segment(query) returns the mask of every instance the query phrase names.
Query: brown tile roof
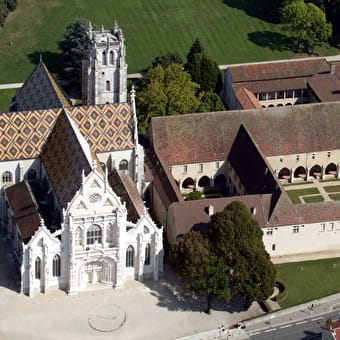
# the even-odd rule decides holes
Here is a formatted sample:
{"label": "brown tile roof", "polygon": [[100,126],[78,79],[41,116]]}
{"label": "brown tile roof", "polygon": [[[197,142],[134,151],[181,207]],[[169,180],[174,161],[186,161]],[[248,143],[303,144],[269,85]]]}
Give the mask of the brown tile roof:
{"label": "brown tile roof", "polygon": [[231,74],[234,82],[247,82],[261,80],[268,80],[286,78],[306,77],[317,73],[330,72],[330,66],[324,58],[320,59],[303,60],[297,61],[275,62],[259,64],[234,66],[229,68]]}
{"label": "brown tile roof", "polygon": [[128,174],[125,174],[114,169],[112,173],[109,176],[109,182],[111,187],[116,194],[121,198],[123,202],[126,202],[126,206],[128,214],[128,221],[135,222],[143,215],[144,211],[144,204],[131,178]]}
{"label": "brown tile roof", "polygon": [[227,197],[215,199],[198,200],[194,201],[174,202],[169,208],[169,215],[173,217],[173,229],[167,230],[169,242],[171,243],[175,242],[177,236],[185,234],[192,230],[206,231],[208,228],[208,222],[210,221],[210,217],[208,213],[208,209],[209,205],[212,205],[214,209],[214,213],[222,211],[229,203],[236,201],[242,201],[249,209],[256,208],[254,217],[259,223],[260,227],[264,226],[268,218],[269,202],[268,197],[271,195],[249,195],[247,196],[243,196]]}
{"label": "brown tile roof", "polygon": [[52,184],[54,190],[61,206],[65,208],[74,196],[77,190],[79,190],[82,180],[82,171],[84,170],[86,176],[92,170],[91,166],[92,158],[89,147],[86,143],[84,139],[72,124],[71,118],[67,116],[66,112],[61,112],[42,152],[41,157],[42,162]]}
{"label": "brown tile roof", "polygon": [[335,340],[340,340],[340,320],[337,321],[330,324],[327,324],[321,327],[321,328],[329,330],[333,330],[333,331],[335,335]]}
{"label": "brown tile roof", "polygon": [[[122,104],[112,104],[89,106],[71,107],[64,110],[72,117],[80,131],[90,145],[93,151],[97,153],[119,150],[130,149],[134,147],[133,130],[134,129],[133,116],[130,103],[124,103]],[[62,110],[62,108],[41,110],[4,113],[0,114],[0,160],[12,160],[34,158],[39,156],[42,148],[50,134],[57,118]]]}
{"label": "brown tile roof", "polygon": [[339,149],[340,145],[340,131],[339,127],[340,103],[321,103],[319,104],[311,104],[260,109],[189,114],[185,115],[152,118],[149,133],[150,141],[158,155],[163,159],[166,165],[191,163],[221,159],[226,159],[241,123],[246,127],[263,155],[269,156]]}
{"label": "brown tile roof", "polygon": [[16,111],[49,109],[54,108],[59,108],[64,105],[65,107],[72,105],[68,99],[63,93],[49,72],[44,63],[41,60],[22,87],[17,91],[15,99],[17,104]]}
{"label": "brown tile roof", "polygon": [[317,98],[322,102],[340,101],[340,63],[336,63],[334,66],[336,67],[336,70],[339,70],[338,73],[320,74],[315,75],[308,79],[308,84],[313,91]]}
{"label": "brown tile roof", "polygon": [[262,107],[258,100],[256,98],[253,92],[250,91],[246,88],[242,86],[235,89],[235,95],[242,108],[243,109],[247,109],[260,108]]}
{"label": "brown tile roof", "polygon": [[9,203],[14,215],[15,221],[18,226],[23,239],[26,244],[29,239],[40,226],[41,219],[38,211],[39,209],[38,205],[35,199],[32,191],[28,183],[23,181],[6,189],[6,193]]}

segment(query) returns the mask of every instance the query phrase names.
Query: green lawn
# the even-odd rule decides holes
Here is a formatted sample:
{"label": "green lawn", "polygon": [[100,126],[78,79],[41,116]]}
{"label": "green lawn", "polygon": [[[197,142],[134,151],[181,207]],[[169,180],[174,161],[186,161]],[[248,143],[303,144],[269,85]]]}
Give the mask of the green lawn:
{"label": "green lawn", "polygon": [[314,183],[311,181],[307,181],[305,182],[299,182],[293,183],[283,184],[283,186],[287,187],[287,186],[302,185]]}
{"label": "green lawn", "polygon": [[338,194],[329,194],[329,197],[333,200],[340,200],[340,193],[336,193]]}
{"label": "green lawn", "polygon": [[5,90],[0,90],[0,112],[8,112],[9,110],[9,108],[12,98],[15,94],[18,89],[7,89]]}
{"label": "green lawn", "polygon": [[[340,291],[340,282],[339,278],[340,274],[340,257],[331,259],[283,264],[275,265],[278,272],[277,279],[284,282],[288,288],[288,297],[284,301],[280,302],[281,307],[285,308],[315,299],[321,297],[336,293]],[[298,268],[303,268],[303,270],[298,270]],[[336,267],[332,267],[334,263]]]}
{"label": "green lawn", "polygon": [[340,185],[335,185],[337,186],[325,186],[324,188],[327,193],[340,192]]}
{"label": "green lawn", "polygon": [[305,203],[310,203],[323,202],[324,200],[323,196],[319,195],[314,195],[316,196],[304,197],[303,199]]}
{"label": "green lawn", "polygon": [[319,182],[327,182],[340,181],[340,178],[335,178],[331,179],[319,180]]}
{"label": "green lawn", "polygon": [[[305,55],[298,55],[285,48],[285,37],[281,35],[281,27],[247,15],[243,10],[227,6],[222,0],[103,0],[99,1],[87,0],[76,0],[72,1],[62,0],[20,0],[16,11],[10,14],[3,28],[0,28],[0,83],[23,82],[30,73],[39,59],[39,54],[43,54],[43,59],[53,73],[55,69],[55,63],[58,52],[57,42],[61,40],[67,25],[77,17],[87,18],[98,24],[104,24],[106,28],[112,27],[112,23],[116,18],[125,35],[127,48],[127,59],[130,73],[143,70],[150,65],[155,56],[175,51],[184,57],[195,38],[200,38],[206,52],[210,54],[221,64],[291,58]],[[332,48],[317,51],[322,55],[338,54],[339,50]],[[10,40],[14,45],[7,45]]]}
{"label": "green lawn", "polygon": [[300,199],[300,196],[315,194],[320,194],[319,190],[316,188],[306,188],[306,189],[288,190],[286,191],[289,197],[294,204],[298,204],[302,203]]}

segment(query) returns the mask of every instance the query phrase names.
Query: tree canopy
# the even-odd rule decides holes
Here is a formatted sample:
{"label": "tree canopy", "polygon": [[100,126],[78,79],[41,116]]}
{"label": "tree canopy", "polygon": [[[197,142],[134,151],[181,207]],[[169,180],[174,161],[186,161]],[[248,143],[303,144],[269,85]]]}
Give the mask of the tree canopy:
{"label": "tree canopy", "polygon": [[161,56],[157,56],[153,62],[152,63],[152,68],[159,64],[160,65],[164,68],[168,67],[171,64],[183,64],[183,61],[180,55],[176,53],[168,53],[166,54]]}
{"label": "tree canopy", "polygon": [[296,0],[283,7],[282,12],[282,23],[286,24],[287,27],[293,36],[295,36],[297,40],[298,50],[302,47],[308,52],[313,53],[315,47],[320,46],[327,42],[332,34],[332,25],[326,21],[326,14],[318,7],[312,3],[306,3],[302,0]]}
{"label": "tree canopy", "polygon": [[3,26],[5,22],[5,20],[10,11],[14,11],[16,8],[17,4],[17,0],[0,0],[0,26]]}
{"label": "tree canopy", "polygon": [[196,95],[199,85],[191,81],[191,77],[184,69],[182,65],[178,64],[171,64],[164,69],[159,63],[154,68],[150,69],[148,73],[142,82],[141,90],[138,94],[137,100],[139,129],[140,133],[145,134],[147,130],[151,117],[191,113],[196,111],[200,103],[199,99]]}
{"label": "tree canopy", "polygon": [[80,19],[78,18],[67,26],[66,31],[64,35],[64,40],[60,41],[58,44],[62,52],[62,62],[63,66],[62,73],[65,78],[74,80],[76,82],[80,82],[81,76],[81,64],[84,57],[86,45],[87,37],[87,30],[89,23],[89,21],[85,19]]}
{"label": "tree canopy", "polygon": [[224,210],[213,215],[209,224],[209,234],[212,246],[217,255],[225,259],[226,263],[232,270],[231,280],[231,284],[235,292],[242,296],[249,302],[255,301],[261,301],[267,299],[272,293],[275,281],[276,271],[264,247],[262,239],[263,233],[257,222],[253,217],[248,208],[242,202],[236,201],[228,205]]}

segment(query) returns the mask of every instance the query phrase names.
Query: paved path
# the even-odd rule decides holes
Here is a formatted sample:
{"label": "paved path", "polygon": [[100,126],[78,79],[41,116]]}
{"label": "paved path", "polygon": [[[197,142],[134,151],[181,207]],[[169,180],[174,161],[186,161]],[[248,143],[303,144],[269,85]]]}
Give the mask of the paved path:
{"label": "paved path", "polygon": [[[340,55],[334,55],[336,56],[316,57],[298,58],[294,59],[278,60],[271,61],[257,62],[247,63],[235,64],[231,64],[219,65],[220,70],[224,70],[231,66],[250,65],[257,64],[274,63],[290,61],[294,61],[307,60],[324,58],[328,61],[340,61]],[[19,88],[24,84],[22,83],[14,83],[10,84],[0,84],[0,90],[3,89],[10,89]],[[143,73],[131,73],[133,74],[128,74],[128,78],[130,79],[141,78],[143,75]]]}

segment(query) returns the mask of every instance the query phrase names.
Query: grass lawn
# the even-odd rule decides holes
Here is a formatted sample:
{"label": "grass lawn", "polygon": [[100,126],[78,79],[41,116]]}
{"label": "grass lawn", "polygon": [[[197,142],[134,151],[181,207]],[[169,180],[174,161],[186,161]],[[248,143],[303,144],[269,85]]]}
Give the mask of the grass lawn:
{"label": "grass lawn", "polygon": [[0,112],[8,112],[9,110],[9,108],[12,98],[15,94],[18,89],[7,89],[5,90],[0,90]]}
{"label": "grass lawn", "polygon": [[340,192],[340,185],[335,185],[337,186],[325,186],[324,188],[327,193],[338,192]]}
{"label": "grass lawn", "polygon": [[[54,72],[58,53],[57,42],[61,40],[68,24],[78,17],[87,18],[100,25],[104,24],[108,29],[116,18],[125,35],[127,48],[127,60],[130,74],[147,68],[156,56],[171,52],[177,52],[184,58],[195,38],[200,38],[206,52],[212,55],[219,64],[269,60],[306,56],[302,54],[295,54],[287,48],[287,38],[281,34],[281,26],[272,24],[248,15],[241,9],[231,7],[221,0],[103,0],[99,1],[87,0],[44,0],[20,0],[16,11],[10,13],[3,28],[0,28],[0,83],[23,82],[33,69],[41,54],[49,69]],[[316,50],[321,55],[339,54],[339,50],[333,48]],[[10,47],[9,41],[14,42]]]}
{"label": "grass lawn", "polygon": [[336,193],[338,194],[329,194],[329,197],[333,200],[340,200],[340,193]]}
{"label": "grass lawn", "polygon": [[320,194],[319,190],[316,188],[306,188],[306,189],[288,190],[286,191],[289,197],[294,204],[298,204],[302,203],[300,199],[300,196],[315,194]]}
{"label": "grass lawn", "polygon": [[301,185],[310,184],[314,182],[311,181],[307,181],[305,182],[301,182],[293,183],[283,184],[283,186],[287,187],[286,186]]}
{"label": "grass lawn", "polygon": [[[288,297],[284,301],[280,302],[281,307],[285,308],[315,299],[321,297],[336,293],[340,291],[340,282],[339,278],[340,274],[340,258],[331,258],[322,260],[281,264],[276,265],[277,273],[277,279],[284,282],[288,288]],[[303,270],[299,271],[299,267],[303,268]],[[335,263],[335,267],[331,266]]]}
{"label": "grass lawn", "polygon": [[314,195],[316,196],[304,197],[303,199],[305,203],[310,203],[323,202],[324,200],[323,196],[319,195]]}
{"label": "grass lawn", "polygon": [[335,178],[331,179],[319,180],[319,182],[327,182],[340,181],[340,178]]}

